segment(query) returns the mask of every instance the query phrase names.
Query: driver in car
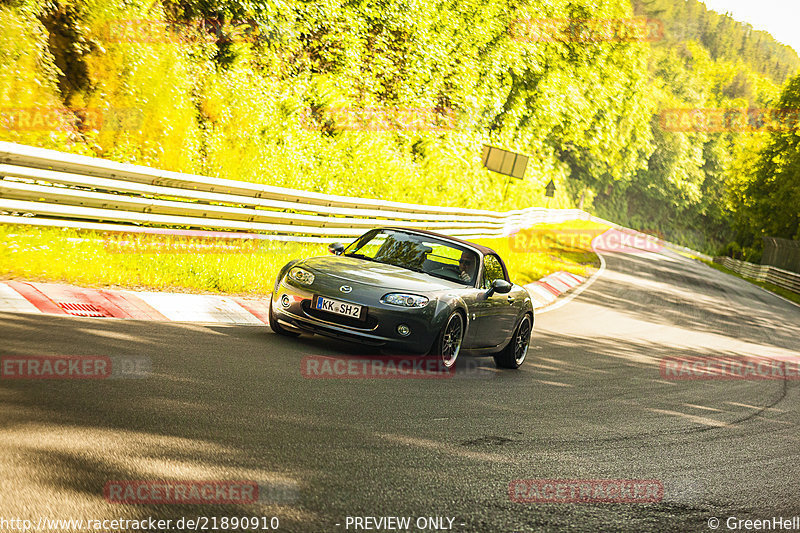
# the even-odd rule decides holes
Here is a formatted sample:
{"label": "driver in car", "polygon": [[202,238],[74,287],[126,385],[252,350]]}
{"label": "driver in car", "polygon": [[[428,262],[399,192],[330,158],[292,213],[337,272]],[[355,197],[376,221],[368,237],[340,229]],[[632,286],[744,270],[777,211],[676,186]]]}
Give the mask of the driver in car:
{"label": "driver in car", "polygon": [[460,271],[459,276],[462,281],[471,283],[474,277],[476,264],[474,253],[463,251],[459,260],[459,267]]}

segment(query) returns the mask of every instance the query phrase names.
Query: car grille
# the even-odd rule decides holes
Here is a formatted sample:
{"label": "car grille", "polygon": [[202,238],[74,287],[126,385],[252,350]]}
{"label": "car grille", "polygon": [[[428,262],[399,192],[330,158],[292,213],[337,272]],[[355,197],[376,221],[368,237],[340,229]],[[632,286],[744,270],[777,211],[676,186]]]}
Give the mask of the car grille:
{"label": "car grille", "polygon": [[303,312],[309,317],[326,322],[365,331],[369,331],[373,330],[377,327],[378,323],[377,319],[369,316],[368,309],[364,309],[367,314],[366,320],[361,320],[345,316],[318,310],[312,307],[310,300],[304,300],[301,305]]}

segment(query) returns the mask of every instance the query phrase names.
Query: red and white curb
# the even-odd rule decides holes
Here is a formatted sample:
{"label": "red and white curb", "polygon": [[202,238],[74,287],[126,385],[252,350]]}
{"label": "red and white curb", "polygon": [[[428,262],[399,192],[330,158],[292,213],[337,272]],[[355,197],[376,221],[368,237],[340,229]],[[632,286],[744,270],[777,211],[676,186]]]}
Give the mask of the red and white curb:
{"label": "red and white curb", "polygon": [[[84,288],[63,284],[16,281],[0,281],[0,312],[39,313],[70,316],[142,320],[232,324],[241,325],[268,325],[268,299],[245,298],[224,296],[157,292],[137,292],[126,290],[112,290]],[[531,296],[534,308],[539,309],[550,306],[563,294],[584,283],[586,279],[581,276],[561,271],[525,286]]]}
{"label": "red and white curb", "polygon": [[209,295],[94,289],[82,288],[63,284],[14,281],[0,282],[0,311],[54,314],[72,316],[142,320],[216,323],[246,325],[263,325],[268,323],[268,300]]}
{"label": "red and white curb", "polygon": [[537,281],[524,286],[531,296],[534,309],[546,307],[556,301],[561,295],[582,284],[587,280],[584,277],[563,271],[559,271]]}

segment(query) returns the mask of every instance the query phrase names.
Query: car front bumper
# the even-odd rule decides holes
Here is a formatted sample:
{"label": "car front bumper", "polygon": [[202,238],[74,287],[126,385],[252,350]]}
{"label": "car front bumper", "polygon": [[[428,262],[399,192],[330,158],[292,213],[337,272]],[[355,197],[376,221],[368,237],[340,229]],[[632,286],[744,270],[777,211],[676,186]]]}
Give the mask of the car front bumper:
{"label": "car front bumper", "polygon": [[[427,353],[433,344],[441,327],[434,322],[434,310],[435,302],[430,302],[425,308],[401,308],[380,303],[375,297],[374,305],[335,294],[331,295],[295,287],[282,279],[272,294],[271,302],[273,315],[281,325],[304,331],[402,352]],[[314,295],[318,295],[367,307],[366,320],[361,321],[314,309],[313,301]],[[412,332],[404,337],[396,330],[401,323],[407,325]]]}

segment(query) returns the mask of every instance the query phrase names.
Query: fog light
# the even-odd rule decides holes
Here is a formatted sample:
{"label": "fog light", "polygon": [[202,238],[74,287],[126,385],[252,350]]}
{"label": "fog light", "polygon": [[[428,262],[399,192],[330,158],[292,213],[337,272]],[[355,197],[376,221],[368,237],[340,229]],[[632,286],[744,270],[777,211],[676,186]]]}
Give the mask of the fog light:
{"label": "fog light", "polygon": [[397,332],[402,336],[408,336],[411,332],[410,328],[406,325],[402,324],[397,327]]}
{"label": "fog light", "polygon": [[281,305],[285,308],[289,308],[291,303],[289,298],[287,294],[283,294],[281,297]]}

